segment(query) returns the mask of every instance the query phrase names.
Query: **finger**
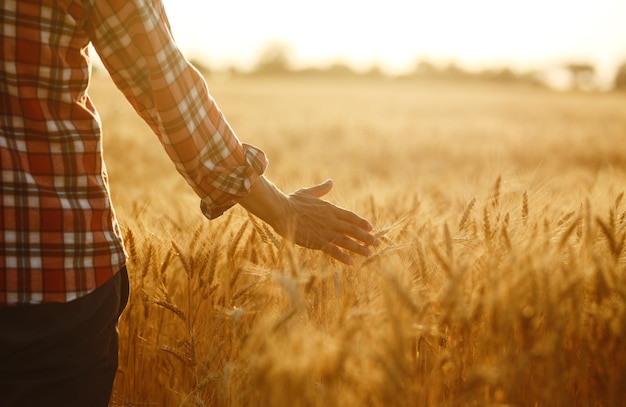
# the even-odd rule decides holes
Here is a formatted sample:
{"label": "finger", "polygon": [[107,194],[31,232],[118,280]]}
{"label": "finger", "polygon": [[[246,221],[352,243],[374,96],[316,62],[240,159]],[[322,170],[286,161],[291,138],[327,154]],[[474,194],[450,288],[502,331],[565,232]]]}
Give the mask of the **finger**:
{"label": "finger", "polygon": [[341,236],[336,239],[333,242],[334,245],[345,249],[353,253],[358,254],[362,256],[367,257],[371,254],[371,250],[366,246],[361,245],[355,241],[345,236]]}
{"label": "finger", "polygon": [[319,198],[327,194],[333,188],[333,182],[330,178],[322,183],[312,187],[300,189],[298,192],[303,193]]}
{"label": "finger", "polygon": [[340,219],[350,224],[354,225],[363,230],[368,231],[373,230],[373,226],[370,222],[363,218],[348,210],[338,207],[337,208],[337,212],[336,216]]}
{"label": "finger", "polygon": [[379,246],[381,242],[377,237],[369,233],[365,230],[359,227],[349,223],[345,222],[341,222],[337,224],[337,232],[362,242],[367,245],[375,246]]}
{"label": "finger", "polygon": [[336,246],[332,244],[328,244],[321,249],[323,252],[341,262],[347,265],[353,265],[354,261],[352,257],[342,251]]}

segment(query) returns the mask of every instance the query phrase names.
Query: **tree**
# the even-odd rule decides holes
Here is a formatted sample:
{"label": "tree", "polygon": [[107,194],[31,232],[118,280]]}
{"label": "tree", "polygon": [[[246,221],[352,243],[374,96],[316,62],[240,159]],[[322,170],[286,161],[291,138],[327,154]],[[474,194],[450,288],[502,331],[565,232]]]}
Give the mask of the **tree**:
{"label": "tree", "polygon": [[571,80],[571,88],[579,90],[589,90],[593,88],[595,84],[595,68],[593,65],[585,63],[570,63],[565,66],[565,69],[570,72]]}
{"label": "tree", "polygon": [[352,76],[356,74],[352,68],[348,64],[338,61],[336,61],[324,70],[327,75],[338,77],[345,76]]}
{"label": "tree", "polygon": [[417,76],[430,76],[434,75],[438,73],[438,69],[435,65],[425,59],[421,59],[415,64],[414,73]]}
{"label": "tree", "polygon": [[289,72],[291,68],[291,60],[288,46],[280,42],[275,42],[269,44],[262,50],[258,61],[254,70],[256,73],[267,74],[283,74]]}
{"label": "tree", "polygon": [[363,75],[369,78],[380,79],[378,78],[383,78],[385,75],[381,67],[375,64],[374,63]]}
{"label": "tree", "polygon": [[619,90],[626,90],[626,62],[622,64],[621,64],[617,71],[614,81],[614,89]]}

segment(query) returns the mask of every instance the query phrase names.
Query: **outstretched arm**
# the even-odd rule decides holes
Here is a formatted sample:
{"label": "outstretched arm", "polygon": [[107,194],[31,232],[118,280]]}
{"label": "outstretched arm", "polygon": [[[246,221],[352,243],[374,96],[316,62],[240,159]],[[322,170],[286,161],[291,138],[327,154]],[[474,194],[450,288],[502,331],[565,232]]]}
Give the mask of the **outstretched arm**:
{"label": "outstretched arm", "polygon": [[246,209],[270,225],[277,233],[301,246],[312,249],[321,250],[336,259],[346,264],[353,264],[352,254],[367,256],[371,253],[369,246],[377,246],[381,242],[371,234],[372,226],[369,222],[348,210],[336,206],[320,198],[329,192],[333,185],[332,181],[328,180],[321,184],[308,188],[301,189],[287,196],[262,175],[253,185],[249,194],[237,201]]}
{"label": "outstretched arm", "polygon": [[267,166],[267,159],[261,150],[240,142],[210,94],[203,77],[185,59],[173,40],[160,0],[89,0],[89,11],[86,26],[90,39],[117,85],[137,111],[155,132],[178,170],[202,200],[201,209],[208,218],[213,219],[237,202],[274,228],[276,232],[302,246],[323,251],[342,262],[349,264],[353,262],[352,253],[367,256],[370,252],[369,246],[378,244],[377,238],[370,234],[372,227],[367,221],[347,210],[338,207],[321,199],[333,187],[330,181],[286,195],[261,175]]}

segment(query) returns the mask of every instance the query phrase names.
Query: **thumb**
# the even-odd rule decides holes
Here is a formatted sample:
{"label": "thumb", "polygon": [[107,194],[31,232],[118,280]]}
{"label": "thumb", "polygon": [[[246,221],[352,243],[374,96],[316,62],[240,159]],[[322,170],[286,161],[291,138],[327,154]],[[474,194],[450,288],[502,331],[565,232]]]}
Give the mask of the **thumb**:
{"label": "thumb", "polygon": [[333,182],[330,178],[322,183],[308,188],[304,188],[299,190],[298,192],[310,195],[319,198],[325,195],[333,188]]}

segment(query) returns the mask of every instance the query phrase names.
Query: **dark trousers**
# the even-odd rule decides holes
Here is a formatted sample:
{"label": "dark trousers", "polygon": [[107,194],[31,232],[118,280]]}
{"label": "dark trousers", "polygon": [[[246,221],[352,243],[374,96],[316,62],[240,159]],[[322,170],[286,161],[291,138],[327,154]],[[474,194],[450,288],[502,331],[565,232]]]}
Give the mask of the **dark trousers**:
{"label": "dark trousers", "polygon": [[44,406],[108,406],[118,362],[118,342],[117,321],[128,300],[128,277],[125,267],[104,285],[82,298],[66,303],[11,307],[0,307],[0,407],[15,406],[33,407]]}

